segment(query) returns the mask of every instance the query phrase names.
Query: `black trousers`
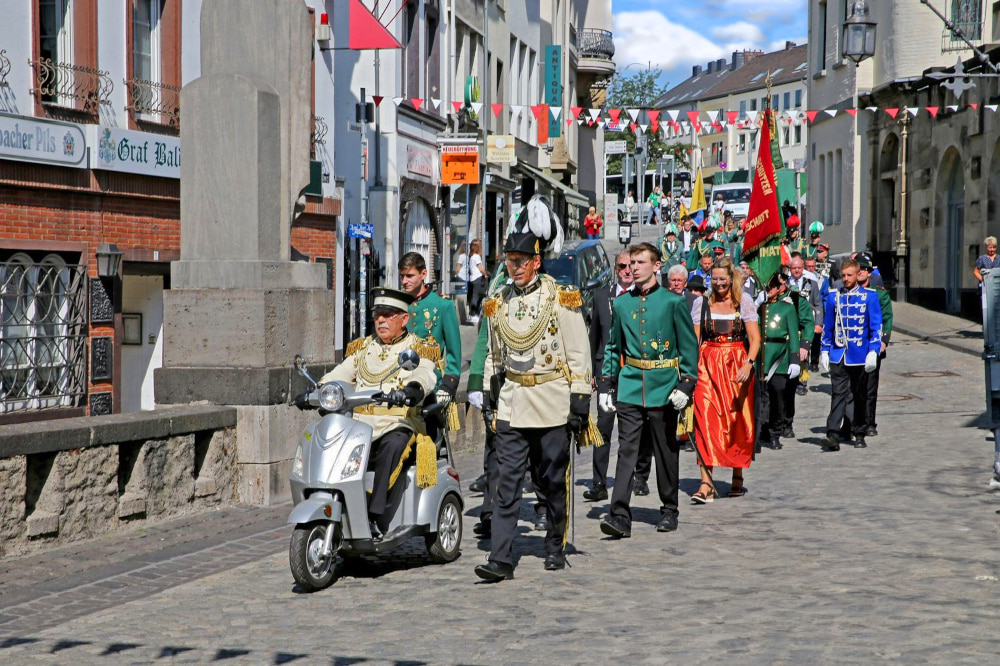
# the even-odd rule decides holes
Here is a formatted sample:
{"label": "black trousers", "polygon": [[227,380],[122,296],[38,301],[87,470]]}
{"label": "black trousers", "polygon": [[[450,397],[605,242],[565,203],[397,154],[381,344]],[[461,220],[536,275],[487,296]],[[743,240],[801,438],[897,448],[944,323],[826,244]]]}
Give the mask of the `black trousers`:
{"label": "black trousers", "polygon": [[565,426],[546,428],[512,428],[508,421],[497,421],[497,431],[494,440],[498,465],[497,487],[492,522],[491,561],[513,564],[512,552],[520,506],[525,468],[530,462],[536,487],[544,496],[544,504],[548,511],[548,528],[544,540],[546,554],[562,553],[567,518],[568,468],[570,452],[569,434]]}
{"label": "black trousers", "polygon": [[487,428],[484,450],[484,472],[486,476],[486,487],[483,493],[483,499],[480,511],[480,521],[491,517],[494,509],[496,493],[496,488],[498,473],[498,464],[495,446],[495,436],[489,428]]}
{"label": "black trousers", "polygon": [[775,373],[766,383],[768,404],[767,421],[767,430],[766,434],[770,440],[777,438],[786,426],[791,426],[792,420],[787,411],[787,405],[791,402],[794,415],[794,403],[796,382],[785,375]]}
{"label": "black trousers", "polygon": [[876,411],[878,395],[881,363],[883,357],[881,355],[877,362],[876,369],[871,373],[866,373],[864,380],[865,384],[866,402],[867,411],[866,416],[866,426],[871,427],[876,426]]}
{"label": "black trousers", "polygon": [[[399,496],[406,483],[400,478],[404,472],[402,468],[403,458],[412,449],[411,442],[414,438],[414,434],[408,430],[399,429],[388,432],[373,443],[369,466],[374,472],[373,488],[369,501],[369,514],[376,520],[383,516],[388,505],[392,503],[389,496],[391,490],[393,495]],[[397,467],[400,471],[395,483],[390,490],[390,480]]]}
{"label": "black trousers", "polygon": [[818,365],[820,353],[821,353],[822,333],[818,333],[814,335],[810,351],[809,362],[813,365]]}
{"label": "black trousers", "polygon": [[856,435],[865,433],[867,422],[867,390],[864,366],[848,366],[843,363],[831,364],[832,397],[830,413],[827,422],[827,432],[845,435],[850,432]]}
{"label": "black trousers", "polygon": [[784,390],[781,394],[783,417],[781,425],[782,427],[786,426],[791,427],[794,421],[796,409],[795,400],[796,402],[796,390],[801,383],[798,377],[794,379],[785,376],[785,385]]}
{"label": "black trousers", "polygon": [[619,446],[616,470],[616,481],[612,494],[610,512],[611,516],[622,519],[630,525],[632,521],[630,502],[637,474],[636,468],[642,440],[650,442],[653,454],[656,458],[656,471],[657,489],[661,503],[661,514],[678,513],[679,448],[676,438],[677,412],[670,406],[659,408],[647,408],[618,402],[617,407],[619,430]]}
{"label": "black trousers", "polygon": [[607,475],[609,464],[611,443],[616,415],[616,412],[604,412],[598,409],[597,427],[605,443],[604,447],[593,447],[593,457],[592,461],[593,473],[593,485],[607,486]]}

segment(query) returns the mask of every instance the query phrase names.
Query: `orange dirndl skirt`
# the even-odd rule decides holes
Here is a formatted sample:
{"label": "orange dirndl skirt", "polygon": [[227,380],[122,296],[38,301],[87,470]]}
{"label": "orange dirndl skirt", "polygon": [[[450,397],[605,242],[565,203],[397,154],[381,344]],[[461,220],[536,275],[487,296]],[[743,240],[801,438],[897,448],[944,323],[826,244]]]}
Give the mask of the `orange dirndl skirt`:
{"label": "orange dirndl skirt", "polygon": [[737,383],[734,378],[740,367],[746,363],[748,355],[742,342],[716,342],[706,341],[701,346],[699,357],[698,378],[693,397],[693,404],[695,415],[695,441],[701,461],[708,466],[717,467],[745,468],[750,466],[754,452],[754,384],[752,375],[746,382]]}

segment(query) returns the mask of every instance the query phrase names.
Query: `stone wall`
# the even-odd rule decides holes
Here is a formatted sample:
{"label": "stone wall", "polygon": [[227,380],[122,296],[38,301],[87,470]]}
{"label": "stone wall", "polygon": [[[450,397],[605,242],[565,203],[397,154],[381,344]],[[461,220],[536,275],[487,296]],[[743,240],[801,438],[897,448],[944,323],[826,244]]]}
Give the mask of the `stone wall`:
{"label": "stone wall", "polygon": [[15,555],[142,524],[148,521],[159,521],[216,506],[233,504],[236,498],[235,471],[236,409],[194,404],[145,412],[73,419],[0,427],[0,556]]}

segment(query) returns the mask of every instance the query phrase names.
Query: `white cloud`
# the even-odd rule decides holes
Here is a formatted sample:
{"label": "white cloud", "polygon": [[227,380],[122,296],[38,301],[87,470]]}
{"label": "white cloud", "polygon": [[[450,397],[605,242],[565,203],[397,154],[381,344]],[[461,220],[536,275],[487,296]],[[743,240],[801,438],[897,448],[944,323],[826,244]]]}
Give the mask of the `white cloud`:
{"label": "white cloud", "polygon": [[662,13],[654,11],[617,13],[613,18],[613,28],[616,64],[620,70],[634,62],[651,63],[652,67],[669,71],[680,67],[729,56],[725,47],[710,40],[694,30],[671,22]]}
{"label": "white cloud", "polygon": [[764,33],[759,27],[750,23],[741,21],[733,24],[714,27],[711,32],[716,39],[731,45],[737,45],[750,47],[762,45],[766,40]]}

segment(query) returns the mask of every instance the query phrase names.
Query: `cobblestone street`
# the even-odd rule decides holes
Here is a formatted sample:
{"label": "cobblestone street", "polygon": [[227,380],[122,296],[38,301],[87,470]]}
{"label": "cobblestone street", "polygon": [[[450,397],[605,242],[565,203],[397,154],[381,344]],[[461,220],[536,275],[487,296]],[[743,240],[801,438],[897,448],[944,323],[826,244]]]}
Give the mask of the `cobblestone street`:
{"label": "cobblestone street", "polygon": [[[898,334],[883,369],[878,435],[867,449],[825,453],[818,447],[829,402],[829,380],[814,377],[808,397],[798,399],[797,438],[779,451],[764,450],[746,476],[749,495],[692,508],[684,497],[697,489],[694,454],[682,453],[682,503],[679,532],[658,535],[652,527],[658,515],[656,497],[637,498],[632,539],[604,540],[596,525],[607,504],[584,504],[579,496],[590,469],[589,451],[578,457],[575,554],[564,572],[543,572],[541,535],[523,521],[516,580],[493,586],[481,585],[471,569],[485,557],[471,534],[480,498],[467,495],[463,557],[447,566],[428,565],[419,546],[402,555],[350,564],[332,588],[309,596],[296,592],[288,569],[286,507],[262,510],[231,509],[149,530],[144,536],[119,535],[38,556],[5,561],[0,578],[0,659],[5,663],[153,663],[227,661],[238,663],[705,663],[726,660],[742,663],[986,663],[995,659],[1000,568],[997,555],[1000,497],[986,490],[994,448],[983,426],[983,363],[974,356]],[[479,454],[467,453],[459,460],[465,486],[478,474]]]}

